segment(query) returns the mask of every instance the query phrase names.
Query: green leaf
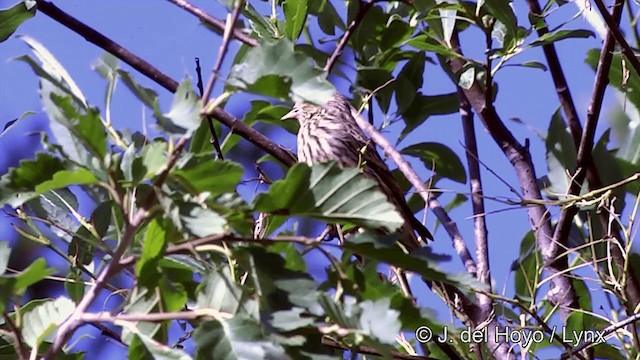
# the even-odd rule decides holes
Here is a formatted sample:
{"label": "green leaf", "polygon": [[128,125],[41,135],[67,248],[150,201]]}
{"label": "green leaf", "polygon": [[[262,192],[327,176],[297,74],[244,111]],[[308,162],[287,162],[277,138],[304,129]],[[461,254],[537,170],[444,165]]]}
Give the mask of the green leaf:
{"label": "green leaf", "polygon": [[283,8],[286,20],[285,25],[285,32],[291,41],[296,41],[300,35],[304,27],[306,20],[308,9],[308,0],[284,0]]}
{"label": "green leaf", "polygon": [[243,172],[242,166],[236,163],[227,160],[223,161],[219,160],[211,160],[210,156],[201,156],[193,159],[183,167],[172,171],[172,177],[188,188],[192,192],[197,194],[208,192],[213,196],[229,192],[234,192],[237,185],[241,180]]}
{"label": "green leaf", "polygon": [[366,257],[411,271],[416,273],[428,280],[445,282],[455,286],[462,286],[472,288],[485,288],[486,286],[478,281],[470,275],[466,273],[454,274],[447,273],[438,269],[435,265],[444,260],[448,260],[448,256],[434,254],[428,247],[415,251],[410,254],[404,253],[402,249],[395,245],[397,240],[397,234],[387,235],[374,234],[368,231],[363,233],[359,233],[351,238],[345,240],[344,248]]}
{"label": "green leaf", "polygon": [[402,131],[399,140],[400,141],[406,137],[410,133],[419,126],[431,116],[451,114],[459,111],[459,100],[457,92],[439,95],[427,96],[420,94],[416,94],[412,102],[402,115],[406,126]]}
{"label": "green leaf", "polygon": [[33,6],[29,8],[23,2],[19,2],[12,7],[4,10],[0,10],[0,42],[2,42],[9,38],[22,23],[35,15],[36,7]]}
{"label": "green leaf", "polygon": [[396,94],[396,99],[398,106],[397,113],[401,115],[411,106],[415,98],[418,96],[419,92],[423,85],[423,75],[425,67],[426,58],[423,52],[418,52],[407,62],[398,75],[395,88]]}
{"label": "green leaf", "polygon": [[33,348],[37,348],[43,341],[51,342],[53,339],[53,334],[56,329],[65,319],[71,315],[75,308],[75,304],[69,299],[64,297],[60,297],[55,300],[46,302],[37,306],[30,311],[24,314],[22,334],[26,344]]}
{"label": "green leaf", "polygon": [[358,69],[356,82],[357,86],[370,90],[372,92],[376,89],[375,97],[377,100],[380,107],[384,113],[388,112],[394,87],[392,72],[385,69],[374,67],[360,67]]}
{"label": "green leaf", "polygon": [[227,222],[221,215],[207,208],[205,208],[198,204],[188,203],[180,206],[180,219],[187,230],[196,237],[204,237],[220,233],[226,231]]}
{"label": "green leaf", "polygon": [[284,213],[317,219],[329,222],[347,222],[370,228],[385,227],[392,232],[402,225],[404,221],[393,205],[388,202],[385,195],[379,191],[375,182],[365,177],[356,169],[341,169],[334,161],[309,167],[304,164],[296,164],[290,169],[285,178],[274,183],[267,193],[259,194],[256,198],[254,204],[255,210],[263,212]]}
{"label": "green leaf", "polygon": [[203,308],[216,310],[220,312],[235,315],[241,312],[247,300],[244,295],[243,290],[234,280],[231,276],[228,268],[224,267],[221,271],[209,271],[202,280],[197,290],[197,302],[198,308]]}
{"label": "green leaf", "polygon": [[[190,78],[185,78],[180,84],[175,94],[170,111],[162,117],[157,117],[160,126],[169,133],[174,134],[184,134],[189,137],[199,127],[201,120],[200,112],[201,108],[201,103],[198,97],[193,90]],[[165,121],[165,116],[169,120],[170,124]]]}
{"label": "green leaf", "polygon": [[196,359],[216,359],[225,360],[248,359],[279,359],[286,358],[284,350],[279,346],[264,338],[262,326],[257,321],[242,315],[239,315],[227,320],[219,320],[204,322],[196,329],[193,336],[197,347],[196,354]]}
{"label": "green leaf", "polygon": [[37,186],[53,178],[55,173],[63,170],[63,164],[59,159],[45,153],[38,153],[35,160],[22,160],[17,167],[9,169],[9,172],[0,178],[0,203],[7,204],[15,208],[36,195],[34,191]]}
{"label": "green leaf", "polygon": [[[137,348],[135,346],[138,340],[146,349],[153,359],[158,360],[190,360],[193,358],[180,349],[173,348],[165,344],[163,344],[152,338],[140,332],[139,333],[135,327],[128,328],[135,334],[135,337],[130,348],[130,355],[132,349]],[[138,348],[133,356],[136,356],[140,354],[141,349]],[[134,359],[134,357],[129,357],[129,359]],[[142,359],[146,359],[146,357],[142,357]]]}
{"label": "green leaf", "polygon": [[303,101],[313,103],[324,104],[335,93],[335,88],[327,81],[325,73],[313,65],[310,58],[301,52],[295,51],[293,45],[289,40],[282,39],[273,44],[268,44],[249,50],[242,63],[235,65],[231,70],[228,81],[228,85],[234,88],[285,100],[290,96],[294,101]]}
{"label": "green leaf", "polygon": [[548,70],[547,66],[542,63],[535,61],[531,61],[527,62],[520,64],[520,66],[533,68],[540,69],[544,71],[546,71]]}
{"label": "green leaf", "polygon": [[277,27],[273,24],[266,18],[259,13],[249,2],[245,2],[245,6],[241,13],[249,20],[251,27],[258,36],[260,38],[267,40],[268,42],[272,42],[278,39],[281,36],[279,36]]}
{"label": "green leaf", "polygon": [[426,34],[421,34],[405,41],[402,45],[407,45],[419,50],[428,52],[432,52],[446,57],[459,57],[460,55],[454,51],[450,49],[447,45],[439,43],[439,42]]}
{"label": "green leaf", "polygon": [[506,28],[509,35],[514,36],[517,32],[518,28],[517,23],[517,19],[511,7],[511,0],[485,0],[485,4],[488,9],[489,13],[502,23]]}
{"label": "green leaf", "polygon": [[460,183],[466,183],[466,172],[458,156],[447,146],[439,143],[428,142],[411,145],[401,150],[401,153],[412,156],[418,157],[428,169],[435,171],[439,176],[446,177]]}
{"label": "green leaf", "polygon": [[164,253],[167,242],[167,237],[166,224],[157,218],[153,218],[147,226],[144,237],[141,256],[136,265],[136,272],[139,284],[148,288],[152,288],[156,286],[160,277],[160,272],[158,268],[158,264]]}
{"label": "green leaf", "polygon": [[548,177],[550,184],[548,191],[555,197],[567,194],[571,182],[570,175],[566,174],[567,169],[574,172],[576,165],[576,152],[574,143],[570,133],[566,126],[559,109],[557,109],[550,122],[545,143],[548,173]]}
{"label": "green leaf", "polygon": [[592,31],[586,30],[557,30],[559,31],[546,33],[541,36],[530,44],[531,47],[540,46],[551,44],[558,41],[571,38],[584,38],[595,37],[595,35]]}
{"label": "green leaf", "polygon": [[15,126],[18,122],[27,117],[36,114],[36,113],[32,111],[28,111],[23,113],[20,117],[13,120],[7,122],[4,127],[2,131],[0,133],[0,138],[10,131],[10,129]]}
{"label": "green leaf", "polygon": [[511,266],[511,270],[515,271],[514,284],[517,297],[525,302],[535,301],[537,292],[539,288],[538,283],[539,283],[542,269],[542,261],[541,256],[537,248],[535,237],[532,231],[528,231],[520,245],[520,249],[519,258]]}
{"label": "green leaf", "polygon": [[43,194],[48,191],[56,189],[65,188],[71,185],[76,185],[97,184],[98,180],[92,172],[86,169],[81,168],[74,170],[64,170],[54,173],[52,179],[41,183],[35,187],[36,194]]}
{"label": "green leaf", "polygon": [[94,159],[103,160],[106,149],[106,136],[103,125],[96,111],[88,108],[88,105],[73,101],[68,92],[43,78],[40,83],[40,98],[44,110],[50,118],[49,126],[59,146],[60,152],[73,161],[93,168],[101,162],[95,162]]}
{"label": "green leaf", "polygon": [[380,46],[380,49],[384,51],[396,47],[400,43],[406,41],[411,35],[414,29],[406,22],[399,18],[393,18],[393,21],[388,25],[386,29],[382,34]]}
{"label": "green leaf", "polygon": [[344,30],[346,27],[341,17],[331,2],[326,0],[314,0],[309,2],[309,13],[318,17],[318,26],[320,27],[321,31],[328,35],[335,35],[335,27]]}

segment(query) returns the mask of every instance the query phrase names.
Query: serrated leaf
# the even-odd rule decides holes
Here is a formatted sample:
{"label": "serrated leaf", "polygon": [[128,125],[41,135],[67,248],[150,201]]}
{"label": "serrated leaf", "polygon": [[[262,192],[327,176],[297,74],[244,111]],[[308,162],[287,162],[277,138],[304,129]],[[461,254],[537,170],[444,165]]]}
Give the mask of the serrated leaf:
{"label": "serrated leaf", "polygon": [[75,310],[75,304],[69,299],[64,297],[60,297],[55,300],[47,302],[37,306],[30,311],[24,314],[22,333],[25,343],[31,347],[36,348],[45,340],[52,340],[52,336],[57,327]]}
{"label": "serrated leaf", "polygon": [[211,160],[210,156],[197,158],[191,163],[180,169],[176,169],[172,171],[172,176],[178,180],[192,191],[198,193],[208,192],[213,196],[229,192],[234,192],[237,185],[241,180],[243,172],[243,168],[239,164],[229,161]]}
{"label": "serrated leaf", "polygon": [[559,30],[551,33],[546,33],[541,36],[537,39],[530,43],[530,47],[540,46],[554,43],[561,40],[573,38],[584,38],[595,37],[595,35],[592,31],[586,30]]}
{"label": "serrated leaf", "polygon": [[283,6],[283,10],[286,18],[285,27],[285,32],[291,41],[296,41],[300,35],[304,27],[306,20],[308,9],[308,0],[285,0]]}
{"label": "serrated leaf", "polygon": [[425,142],[411,145],[401,150],[401,153],[412,156],[418,157],[428,169],[435,171],[439,176],[446,177],[460,183],[466,183],[466,171],[459,158],[450,148],[443,144],[431,142]]}
{"label": "serrated leaf", "polygon": [[392,232],[402,225],[404,221],[393,205],[388,202],[385,195],[379,190],[373,181],[365,177],[356,169],[341,169],[334,161],[309,167],[305,164],[297,164],[289,170],[285,179],[277,181],[272,185],[267,193],[259,194],[256,198],[254,204],[255,210],[263,212],[286,213],[299,216],[312,218],[330,222],[348,222],[358,225],[372,228],[385,227]]}
{"label": "serrated leaf", "polygon": [[227,84],[232,87],[254,93],[286,100],[289,96],[295,101],[301,101],[320,104],[324,104],[335,93],[335,88],[327,81],[325,73],[313,65],[310,58],[301,52],[295,51],[292,43],[286,39],[282,39],[273,44],[267,44],[250,50],[242,62],[231,69]]}
{"label": "serrated leaf", "polygon": [[224,360],[247,359],[278,359],[287,358],[283,348],[263,338],[263,329],[257,321],[242,315],[239,315],[235,317],[227,320],[213,321],[209,321],[202,324],[197,328],[194,334],[194,340],[197,346],[197,359],[217,359]]}
{"label": "serrated leaf", "polygon": [[0,10],[0,42],[2,42],[9,38],[22,23],[35,15],[36,7],[27,8],[24,2],[19,2],[12,7],[4,10]]}
{"label": "serrated leaf", "polygon": [[202,280],[197,290],[197,296],[196,300],[199,308],[205,308],[217,310],[223,313],[235,315],[242,309],[243,303],[245,301],[242,288],[238,285],[230,275],[229,269],[225,267],[220,271],[210,271]]}

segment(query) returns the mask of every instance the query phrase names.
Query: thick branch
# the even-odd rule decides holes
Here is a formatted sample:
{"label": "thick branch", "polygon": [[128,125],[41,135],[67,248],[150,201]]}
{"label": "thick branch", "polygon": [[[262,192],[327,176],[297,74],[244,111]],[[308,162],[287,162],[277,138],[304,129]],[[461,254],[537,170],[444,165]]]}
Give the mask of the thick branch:
{"label": "thick branch", "polygon": [[[479,157],[473,120],[473,116],[471,105],[460,87],[458,91],[460,99],[460,111],[462,122],[465,141],[467,163],[468,165],[472,207],[474,216],[474,229],[476,248],[476,255],[478,266],[477,278],[486,285],[491,286],[490,266],[489,262],[487,230],[485,218],[485,211],[482,184],[480,172]],[[479,302],[487,316],[490,313],[492,305],[492,300],[488,297],[484,295],[478,294]]]}
{"label": "thick branch", "polygon": [[[579,151],[583,136],[582,126],[557,54],[554,43],[549,43],[542,46],[556,89],[557,95],[566,118],[574,143],[577,153]],[[614,48],[613,32],[609,31],[603,45],[601,53],[588,117],[598,117],[600,112],[606,86],[609,81],[608,76]],[[583,155],[577,166],[576,177],[571,185],[575,184],[572,195],[577,195],[580,191],[579,187],[584,179],[585,173],[591,189],[599,189],[603,187],[602,181],[592,157]],[[572,222],[577,211],[576,207],[570,207],[562,212],[554,233],[554,241],[560,244],[566,245]],[[628,281],[626,291],[630,301],[628,308],[634,308],[640,301],[640,287],[632,269],[632,263],[627,273]],[[616,244],[612,243],[610,249],[614,260],[619,269],[624,269],[624,257]],[[620,22],[624,2],[619,0],[614,3],[613,15],[612,17],[616,24]],[[542,11],[537,0],[526,0],[532,13],[542,17]],[[620,243],[624,243],[619,228],[616,223],[612,228],[613,235]],[[608,215],[601,211],[598,215],[603,228],[607,227]],[[538,29],[538,35],[541,36],[549,32],[546,24]],[[591,127],[595,127],[595,123],[591,121]],[[544,24],[544,19],[538,20]]]}
{"label": "thick branch", "polygon": [[[171,92],[175,92],[178,87],[178,82],[162,72],[146,61],[137,56],[105,36],[69,15],[54,5],[46,1],[38,0],[38,6],[39,10],[68,28],[82,36],[88,41],[109,52]],[[284,164],[291,166],[296,162],[296,158],[291,153],[284,149],[256,130],[240,121],[230,114],[216,107],[211,113],[216,119],[231,129],[231,131],[237,134],[273,156]]]}
{"label": "thick branch", "polygon": [[[542,199],[535,172],[528,149],[520,144],[506,126],[494,109],[493,104],[487,103],[484,92],[476,82],[468,89],[462,90],[474,109],[480,116],[485,127],[512,165],[516,173],[524,198],[538,200]],[[552,285],[548,296],[553,303],[560,305],[561,312],[566,319],[569,309],[578,307],[577,298],[567,271],[567,256],[562,256],[559,248],[552,240],[552,231],[549,214],[545,206],[540,204],[527,207],[530,221],[545,263],[546,268],[550,274]],[[453,73],[459,73],[464,65],[464,60],[458,56],[448,60]],[[452,47],[461,54],[457,32],[454,32],[451,41]]]}

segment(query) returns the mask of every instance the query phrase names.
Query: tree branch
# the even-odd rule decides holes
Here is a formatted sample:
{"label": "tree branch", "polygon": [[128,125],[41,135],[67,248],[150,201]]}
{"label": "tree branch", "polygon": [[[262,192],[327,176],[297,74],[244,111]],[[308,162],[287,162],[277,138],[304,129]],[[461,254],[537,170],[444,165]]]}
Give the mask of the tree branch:
{"label": "tree branch", "polygon": [[[38,0],[38,9],[53,19],[82,36],[88,41],[112,54],[169,91],[175,93],[178,87],[178,82],[162,72],[149,63],[98,32],[85,24],[79,21],[47,1]],[[290,166],[296,162],[296,157],[288,151],[284,149],[259,132],[223,110],[215,108],[211,113],[216,119],[228,127],[235,133],[244,138],[266,152],[273,156],[284,164]]]}
{"label": "tree branch", "polygon": [[240,13],[240,10],[244,3],[244,0],[235,0],[234,8],[226,23],[223,35],[222,43],[220,46],[217,58],[210,77],[204,92],[202,95],[203,108],[206,108],[206,105],[212,92],[227,51],[233,28],[234,28]]}
{"label": "tree branch", "polygon": [[[556,92],[567,121],[577,153],[579,151],[583,136],[583,129],[556,51],[554,43],[549,43],[542,46],[556,88]],[[591,103],[589,110],[588,117],[599,116],[606,86],[609,82],[608,76],[614,48],[614,39],[613,32],[609,31],[603,45],[598,65]],[[603,185],[600,175],[591,156],[583,156],[581,161],[577,163],[575,178],[572,183],[578,186],[571,195],[578,195],[585,173],[591,189],[601,189]],[[562,212],[554,233],[554,241],[560,244],[566,245],[572,222],[577,211],[576,207],[570,207]],[[633,264],[629,264],[627,275],[628,281],[626,291],[631,303],[626,308],[633,309],[640,301],[640,286],[633,270]],[[618,268],[623,270],[625,261],[619,247],[615,244],[609,244],[612,256]],[[614,4],[613,14],[612,18],[617,25],[620,21],[624,1],[617,0]],[[533,14],[542,17],[542,11],[537,0],[527,0],[530,9]],[[612,228],[613,236],[622,244],[624,243],[618,225]],[[549,31],[544,19],[540,19],[541,23],[545,25],[538,28],[538,35],[543,36]],[[602,212],[598,214],[601,223],[605,229],[608,221],[606,213]]]}
{"label": "tree branch", "polygon": [[[220,34],[223,34],[226,28],[225,22],[216,18],[185,0],[168,0],[172,3],[180,7],[199,18],[203,22],[218,30]],[[259,45],[258,41],[246,34],[241,30],[235,27],[233,27],[232,33],[233,37],[249,46],[254,47]]]}
{"label": "tree branch", "polygon": [[345,32],[331,55],[327,61],[324,67],[324,72],[330,73],[333,67],[343,52],[347,44],[349,39],[355,30],[363,20],[366,14],[371,8],[374,4],[374,0],[358,0],[359,6],[358,12],[357,12],[355,17],[348,26]]}
{"label": "tree branch", "polygon": [[[460,99],[460,111],[462,122],[466,151],[466,155],[469,172],[469,178],[472,206],[474,217],[474,229],[476,248],[476,255],[478,266],[477,278],[483,283],[491,287],[490,265],[489,261],[487,231],[485,217],[485,212],[481,177],[480,173],[479,158],[471,106],[462,89],[458,87],[458,92]],[[491,311],[492,305],[492,300],[488,297],[482,294],[478,294],[479,303],[487,317]]]}
{"label": "tree branch", "polygon": [[[487,103],[483,91],[475,81],[470,88],[462,90],[473,108],[480,116],[485,127],[512,165],[515,171],[525,199],[541,200],[542,198],[528,148],[521,145],[509,130],[496,112],[492,103]],[[550,274],[552,285],[548,295],[552,303],[559,305],[562,316],[566,318],[570,309],[578,307],[577,298],[567,271],[568,264],[567,256],[559,256],[560,250],[557,244],[552,241],[552,229],[548,212],[544,205],[540,204],[527,207],[531,226],[536,236],[537,242],[544,260],[546,268]],[[448,60],[451,69],[454,74],[459,73],[464,65],[464,60],[460,57],[453,57]],[[451,41],[452,48],[462,56],[457,32],[454,31]]]}

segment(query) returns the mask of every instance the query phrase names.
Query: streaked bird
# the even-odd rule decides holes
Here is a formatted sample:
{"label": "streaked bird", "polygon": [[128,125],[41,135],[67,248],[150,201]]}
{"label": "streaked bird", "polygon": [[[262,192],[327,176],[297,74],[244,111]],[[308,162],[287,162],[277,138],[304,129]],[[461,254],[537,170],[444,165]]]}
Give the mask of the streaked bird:
{"label": "streaked bird", "polygon": [[321,106],[308,103],[296,103],[291,111],[281,119],[295,119],[299,122],[300,127],[297,137],[297,153],[299,162],[304,162],[310,165],[335,160],[341,167],[362,167],[364,174],[375,181],[391,203],[395,206],[405,221],[401,229],[405,236],[399,240],[408,250],[412,250],[423,247],[415,233],[414,229],[425,242],[433,237],[421,222],[416,219],[407,204],[403,193],[400,189],[389,169],[379,155],[374,146],[358,126],[354,116],[357,112],[342,94],[335,93],[325,105]]}

